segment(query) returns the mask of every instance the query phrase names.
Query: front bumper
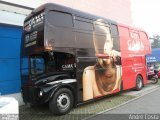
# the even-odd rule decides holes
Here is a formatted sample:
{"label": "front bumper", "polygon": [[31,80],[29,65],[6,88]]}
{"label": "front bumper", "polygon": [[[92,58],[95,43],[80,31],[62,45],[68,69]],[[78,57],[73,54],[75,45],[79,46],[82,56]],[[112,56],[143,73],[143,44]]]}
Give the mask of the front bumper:
{"label": "front bumper", "polygon": [[55,89],[55,87],[53,86],[42,86],[36,87],[38,86],[24,86],[22,89],[22,93],[23,101],[26,103],[34,104],[35,105],[42,104],[48,102],[51,97],[52,96]]}

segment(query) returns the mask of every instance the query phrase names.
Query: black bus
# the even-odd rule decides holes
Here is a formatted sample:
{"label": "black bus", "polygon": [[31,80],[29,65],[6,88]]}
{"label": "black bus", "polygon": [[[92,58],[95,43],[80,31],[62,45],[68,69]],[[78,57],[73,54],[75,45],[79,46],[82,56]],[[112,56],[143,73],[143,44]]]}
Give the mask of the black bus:
{"label": "black bus", "polygon": [[[22,40],[21,51],[21,68],[22,90],[22,94],[24,102],[33,105],[48,103],[49,105],[49,109],[55,114],[60,115],[68,113],[72,107],[85,102],[90,101],[108,94],[116,93],[123,89],[123,85],[121,79],[121,59],[120,44],[119,37],[118,26],[116,22],[102,17],[100,17],[85,13],[66,7],[50,3],[47,3],[32,11],[30,15],[28,15],[24,22],[24,28]],[[140,75],[137,79],[141,81],[136,86],[139,91],[142,87],[142,78]]]}

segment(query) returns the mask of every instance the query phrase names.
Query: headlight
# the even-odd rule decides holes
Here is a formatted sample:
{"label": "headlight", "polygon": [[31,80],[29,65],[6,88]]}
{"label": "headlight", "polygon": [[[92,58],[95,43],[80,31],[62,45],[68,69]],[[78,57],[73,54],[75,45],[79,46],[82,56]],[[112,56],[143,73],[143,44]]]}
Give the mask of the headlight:
{"label": "headlight", "polygon": [[42,89],[39,93],[39,97],[42,97],[43,96],[43,92]]}

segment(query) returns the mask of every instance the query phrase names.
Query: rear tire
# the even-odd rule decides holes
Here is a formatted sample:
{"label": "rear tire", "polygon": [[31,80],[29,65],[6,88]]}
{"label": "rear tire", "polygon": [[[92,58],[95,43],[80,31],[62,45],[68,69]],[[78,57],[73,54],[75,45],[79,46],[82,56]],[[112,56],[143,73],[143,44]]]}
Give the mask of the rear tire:
{"label": "rear tire", "polygon": [[143,87],[143,79],[139,74],[136,79],[136,90],[138,91],[142,89]]}
{"label": "rear tire", "polygon": [[56,115],[63,115],[69,113],[67,112],[71,112],[70,111],[73,106],[73,95],[71,91],[69,89],[65,88],[62,88],[60,89],[55,93],[53,97],[49,102],[49,108],[52,113]]}

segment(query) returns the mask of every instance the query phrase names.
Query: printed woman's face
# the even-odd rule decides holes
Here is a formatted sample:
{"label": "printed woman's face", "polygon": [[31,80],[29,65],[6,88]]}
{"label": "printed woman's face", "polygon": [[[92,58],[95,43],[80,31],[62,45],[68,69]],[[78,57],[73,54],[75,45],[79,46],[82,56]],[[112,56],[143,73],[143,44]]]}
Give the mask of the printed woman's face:
{"label": "printed woman's face", "polygon": [[113,67],[111,61],[112,63],[111,58],[107,58],[109,59],[102,59],[99,61],[101,66],[102,66],[103,70],[102,76],[101,77],[103,91],[104,90],[107,92],[109,92],[113,90],[115,86],[116,82],[116,67]]}
{"label": "printed woman's face", "polygon": [[116,80],[116,73],[115,69],[107,69],[109,70],[105,70],[104,75],[102,79],[102,81],[105,85],[104,91],[105,90],[107,92],[109,92],[113,90],[115,86]]}

